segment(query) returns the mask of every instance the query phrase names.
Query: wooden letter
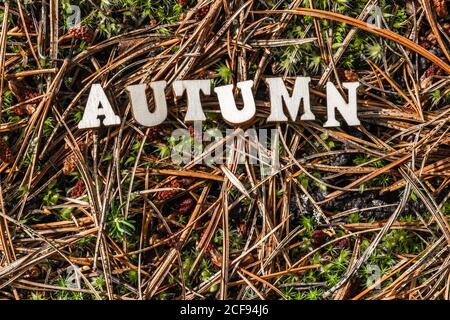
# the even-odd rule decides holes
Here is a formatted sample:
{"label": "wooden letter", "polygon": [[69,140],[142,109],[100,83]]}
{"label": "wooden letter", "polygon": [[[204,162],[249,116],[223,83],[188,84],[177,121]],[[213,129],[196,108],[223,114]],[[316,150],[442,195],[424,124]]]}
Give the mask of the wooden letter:
{"label": "wooden letter", "polygon": [[295,83],[292,96],[290,96],[283,82],[282,78],[267,78],[266,81],[269,87],[271,100],[271,113],[266,122],[284,122],[288,120],[283,111],[283,99],[285,103],[291,119],[292,121],[296,120],[301,101],[303,100],[303,106],[304,112],[300,120],[315,120],[315,115],[311,112],[310,103],[309,82],[311,81],[311,77],[297,77]]}
{"label": "wooden letter", "polygon": [[187,91],[187,95],[188,105],[187,112],[185,118],[185,122],[202,121],[207,120],[202,108],[200,97],[200,90],[206,95],[210,95],[211,81],[209,80],[181,80],[179,81],[174,81],[173,85],[173,89],[176,96],[182,96],[185,90]]}
{"label": "wooden letter", "polygon": [[[120,118],[115,114],[107,97],[105,93],[100,84],[93,84],[90,91],[87,103],[83,117],[78,126],[79,129],[96,128],[100,126],[100,121],[99,116],[104,116],[103,125],[107,126],[118,125],[120,124]],[[100,109],[100,103],[102,107]]]}
{"label": "wooden letter", "polygon": [[141,125],[149,127],[156,126],[164,122],[167,116],[167,104],[165,96],[166,81],[159,81],[155,82],[151,82],[149,86],[153,89],[155,108],[154,112],[149,111],[147,99],[145,91],[146,89],[146,84],[133,85],[126,88],[130,95],[132,110],[135,120]]}
{"label": "wooden letter", "polygon": [[343,87],[348,88],[348,103],[346,103],[344,99],[340,94],[336,87],[331,82],[327,82],[326,88],[327,94],[327,120],[324,125],[324,127],[335,127],[340,126],[340,122],[336,120],[335,115],[335,109],[337,109],[340,113],[349,126],[356,126],[361,124],[357,116],[357,89],[360,83],[356,82],[352,82],[342,83]]}
{"label": "wooden letter", "polygon": [[238,109],[233,95],[233,85],[228,85],[217,87],[214,90],[218,96],[219,103],[223,118],[229,123],[234,124],[241,124],[246,122],[250,120],[255,116],[256,110],[255,102],[254,100],[252,91],[253,81],[249,80],[250,81],[238,82],[237,87],[241,89],[241,93],[243,98],[244,105],[241,110]]}

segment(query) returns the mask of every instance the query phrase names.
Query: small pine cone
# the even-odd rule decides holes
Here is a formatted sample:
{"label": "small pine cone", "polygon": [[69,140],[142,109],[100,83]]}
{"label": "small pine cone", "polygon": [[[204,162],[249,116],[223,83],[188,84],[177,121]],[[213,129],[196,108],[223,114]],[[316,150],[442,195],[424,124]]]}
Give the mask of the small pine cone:
{"label": "small pine cone", "polygon": [[65,158],[63,165],[63,174],[65,175],[69,175],[75,170],[76,166],[76,158],[75,154],[71,154]]}
{"label": "small pine cone", "polygon": [[334,248],[339,249],[344,249],[348,247],[349,246],[349,242],[348,238],[343,238],[345,239],[342,239],[338,241],[333,244]]}
{"label": "small pine cone", "polygon": [[[14,113],[18,115],[23,115],[26,113],[25,112],[30,115],[34,113],[36,109],[36,107],[39,102],[38,100],[34,100],[29,103],[27,103],[24,105],[20,105],[14,108]],[[32,99],[37,97],[41,95],[39,93],[26,90],[17,101],[21,102],[21,103]]]}
{"label": "small pine cone", "polygon": [[431,49],[433,45],[432,43],[426,40],[421,40],[419,44],[421,45],[419,46],[421,46],[427,50]]}
{"label": "small pine cone", "polygon": [[428,50],[436,46],[437,42],[437,40],[433,32],[431,31],[429,31],[425,36],[421,36],[420,39],[419,44],[423,47]]}
{"label": "small pine cone", "polygon": [[419,39],[419,45],[428,50],[431,49],[432,45],[432,43],[428,40],[426,36],[421,36]]}
{"label": "small pine cone", "polygon": [[[175,189],[171,190],[164,190],[157,193],[156,198],[157,200],[162,201],[166,201],[171,199],[176,196],[179,192],[179,190]],[[169,188],[181,188],[185,185],[183,180],[176,179],[178,180],[173,180],[166,186],[164,187]]]}
{"label": "small pine cone", "polygon": [[[63,174],[65,175],[69,175],[75,170],[77,161],[76,155],[74,153],[70,153],[66,158],[63,163],[64,164],[63,169]],[[81,153],[83,153],[87,148],[87,144],[82,141],[77,142]],[[69,148],[67,146],[67,144],[65,148]]]}
{"label": "small pine cone", "polygon": [[91,42],[93,38],[93,32],[88,28],[84,26],[74,26],[76,27],[72,27],[68,30],[68,34],[73,38],[81,40],[87,42]]}
{"label": "small pine cone", "polygon": [[[63,169],[63,174],[65,175],[69,175],[75,170],[77,161],[77,157],[76,157],[75,153],[72,152],[64,159],[63,164],[64,164]],[[80,151],[82,153],[86,150],[88,145],[83,141],[78,141],[77,144]],[[66,143],[64,149],[68,150],[70,149],[68,145]]]}
{"label": "small pine cone", "polygon": [[317,230],[313,232],[312,237],[312,244],[316,247],[318,247],[325,243],[325,242],[327,238],[328,237],[326,233],[321,230]]}
{"label": "small pine cone", "polygon": [[[26,101],[40,96],[40,94],[36,92],[31,91],[24,81],[14,78],[10,78],[8,82],[8,86],[10,90],[16,98],[19,103],[22,103]],[[27,104],[18,106],[14,108],[13,112],[18,115],[22,115],[26,112],[31,115],[35,110],[35,106],[39,103],[37,100]]]}
{"label": "small pine cone", "polygon": [[425,72],[425,77],[427,78],[435,75],[439,76],[442,76],[444,74],[442,69],[436,65],[434,64],[433,63]]}
{"label": "small pine cone", "polygon": [[239,231],[241,235],[245,237],[248,236],[248,231],[249,231],[246,224],[243,222],[241,222],[238,226]]}
{"label": "small pine cone", "polygon": [[187,198],[181,202],[178,208],[175,213],[177,215],[184,215],[189,212],[189,211],[192,207],[194,203],[194,202],[191,198]]}
{"label": "small pine cone", "polygon": [[0,160],[6,163],[10,164],[14,162],[14,157],[6,142],[2,139],[0,137]]}
{"label": "small pine cone", "polygon": [[437,15],[438,17],[445,18],[447,15],[447,8],[446,1],[448,0],[433,0],[433,4]]}
{"label": "small pine cone", "polygon": [[198,20],[200,20],[204,18],[208,13],[210,8],[209,9],[209,5],[205,6],[199,9],[196,13],[194,17]]}
{"label": "small pine cone", "polygon": [[344,76],[346,80],[351,82],[355,82],[359,81],[359,77],[358,74],[352,71],[348,70],[344,70]]}
{"label": "small pine cone", "polygon": [[74,187],[72,189],[70,193],[70,196],[73,198],[78,198],[82,196],[85,190],[85,185],[83,180],[78,180]]}
{"label": "small pine cone", "polygon": [[435,34],[430,30],[427,34],[425,38],[425,40],[430,42],[430,43],[434,45],[437,44],[437,40]]}
{"label": "small pine cone", "polygon": [[23,106],[20,105],[20,106],[15,107],[12,111],[17,115],[19,115],[20,116],[25,114]]}
{"label": "small pine cone", "polygon": [[24,278],[29,279],[36,279],[40,277],[41,275],[41,269],[37,266],[35,265],[33,266],[27,270],[28,271],[24,274]]}
{"label": "small pine cone", "polygon": [[346,81],[355,82],[359,81],[359,77],[357,73],[343,68],[336,68],[338,75]]}
{"label": "small pine cone", "polygon": [[450,23],[444,23],[443,26],[442,26],[447,35],[450,35]]}
{"label": "small pine cone", "polygon": [[[36,109],[36,107],[39,102],[38,100],[35,100],[25,105],[25,109],[27,112],[30,115],[34,113]],[[28,91],[25,94],[25,100],[31,100],[39,96],[40,96],[40,94],[36,92]]]}
{"label": "small pine cone", "polygon": [[182,6],[184,6],[188,4],[188,0],[177,0],[177,3],[181,5]]}
{"label": "small pine cone", "polygon": [[8,85],[9,89],[13,94],[19,102],[22,102],[25,95],[26,89],[24,82],[12,77],[11,77],[8,82]]}

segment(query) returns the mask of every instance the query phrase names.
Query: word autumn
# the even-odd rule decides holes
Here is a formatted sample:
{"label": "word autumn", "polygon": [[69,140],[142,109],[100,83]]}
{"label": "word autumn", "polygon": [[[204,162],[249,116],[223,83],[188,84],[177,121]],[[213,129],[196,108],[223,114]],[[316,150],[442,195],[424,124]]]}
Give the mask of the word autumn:
{"label": "word autumn", "polygon": [[[311,112],[309,85],[311,77],[297,77],[291,95],[287,89],[282,78],[267,78],[266,82],[269,88],[271,108],[267,122],[287,122],[288,118],[285,113],[283,107],[283,101],[292,122],[296,120],[301,104],[303,105],[303,113],[299,120],[315,120],[315,115]],[[167,81],[158,81],[149,83],[153,93],[154,109],[150,112],[146,94],[146,84],[133,85],[126,87],[130,97],[133,116],[140,125],[148,127],[157,126],[167,119],[167,103],[165,94],[167,85]],[[232,125],[238,125],[250,122],[256,115],[256,106],[252,90],[253,84],[251,80],[236,83],[242,97],[243,107],[237,107],[233,91],[233,85],[215,86],[214,91],[217,96],[222,116],[226,122]],[[336,109],[340,113],[349,126],[361,125],[357,115],[357,94],[358,82],[341,83],[348,91],[348,102],[343,98],[333,83],[328,82],[326,86],[327,106],[327,120],[323,127],[338,127],[341,123],[336,120]],[[103,117],[104,126],[120,125],[120,118],[115,114],[105,93],[100,84],[93,84],[88,99],[84,115],[78,126],[80,129],[100,127],[99,115]],[[211,80],[182,80],[173,82],[173,89],[175,97],[182,97],[186,92],[187,100],[187,110],[184,121],[188,122],[205,121],[206,117],[203,111],[200,94],[211,95]]]}

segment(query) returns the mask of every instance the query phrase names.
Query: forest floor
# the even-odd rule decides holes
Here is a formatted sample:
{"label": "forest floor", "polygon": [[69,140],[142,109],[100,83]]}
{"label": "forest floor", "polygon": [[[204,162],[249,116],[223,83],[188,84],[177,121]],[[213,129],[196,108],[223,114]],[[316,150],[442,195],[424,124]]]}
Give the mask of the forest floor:
{"label": "forest floor", "polygon": [[[0,5],[0,299],[282,299],[309,300],[332,299],[450,299],[450,85],[450,21],[448,0],[265,1],[241,0],[143,0],[61,1],[9,0]],[[169,85],[176,79],[212,79],[212,87],[253,79],[257,111],[256,119],[242,127],[275,129],[281,168],[265,177],[260,166],[237,154],[226,164],[173,163],[170,152],[179,145],[197,146],[195,136],[179,141],[170,134],[179,127],[192,131],[192,125],[184,123],[186,99],[174,99],[172,91],[168,93],[169,119],[157,127],[143,127],[134,120],[125,88],[130,85],[165,80]],[[297,76],[311,76],[311,106],[317,120],[268,124],[269,98],[265,77],[282,77],[290,91]],[[358,116],[362,125],[324,128],[326,113],[325,84],[329,80],[342,89],[342,82],[358,81]],[[79,130],[90,89],[93,83],[101,83],[122,123],[118,126]],[[206,117],[201,130],[233,128],[220,115],[216,97],[202,97]],[[220,145],[227,144],[227,136],[216,141]],[[74,24],[79,11],[81,24]],[[204,144],[198,148],[207,154]]]}

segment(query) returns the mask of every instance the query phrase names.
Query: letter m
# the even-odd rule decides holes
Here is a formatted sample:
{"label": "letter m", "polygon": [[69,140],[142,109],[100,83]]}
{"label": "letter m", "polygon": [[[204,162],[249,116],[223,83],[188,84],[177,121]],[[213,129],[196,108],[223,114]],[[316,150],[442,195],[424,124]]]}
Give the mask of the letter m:
{"label": "letter m", "polygon": [[285,122],[289,120],[284,113],[283,108],[283,101],[285,102],[287,110],[292,121],[295,121],[302,101],[303,101],[303,106],[304,112],[300,120],[315,120],[315,115],[311,112],[310,101],[309,85],[311,78],[309,77],[297,77],[293,88],[292,96],[290,96],[288,91],[282,79],[283,78],[267,78],[266,81],[269,87],[271,100],[271,113],[267,119],[268,122]]}

